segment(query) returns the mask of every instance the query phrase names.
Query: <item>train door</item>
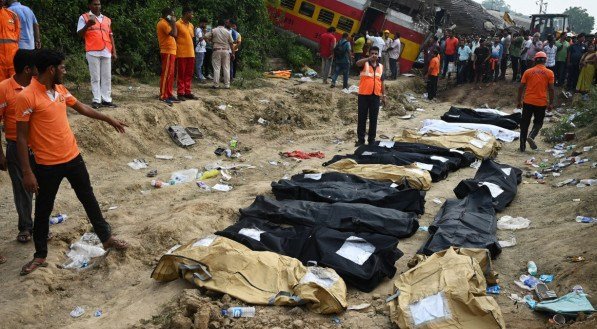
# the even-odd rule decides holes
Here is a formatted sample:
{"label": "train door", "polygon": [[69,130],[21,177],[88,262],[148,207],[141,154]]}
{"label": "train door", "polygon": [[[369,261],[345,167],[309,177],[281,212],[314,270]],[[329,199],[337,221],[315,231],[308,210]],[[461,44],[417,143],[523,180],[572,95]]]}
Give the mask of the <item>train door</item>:
{"label": "train door", "polygon": [[377,32],[382,30],[385,19],[385,13],[375,8],[369,7],[364,12],[359,31],[364,33],[366,31],[374,30]]}

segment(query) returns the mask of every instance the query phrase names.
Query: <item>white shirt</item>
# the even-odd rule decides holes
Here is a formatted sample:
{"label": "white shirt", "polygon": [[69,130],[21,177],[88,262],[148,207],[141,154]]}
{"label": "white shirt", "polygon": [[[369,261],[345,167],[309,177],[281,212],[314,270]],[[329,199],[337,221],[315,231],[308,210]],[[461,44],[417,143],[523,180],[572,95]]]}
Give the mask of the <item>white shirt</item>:
{"label": "white shirt", "polygon": [[[201,40],[202,41],[197,42],[197,47],[196,45],[195,52],[198,53],[205,53],[206,51],[206,47],[207,43],[206,43],[205,39]],[[202,29],[198,27],[195,32],[195,36],[198,41],[199,38],[203,38],[203,33]]]}
{"label": "white shirt", "polygon": [[545,66],[548,67],[552,67],[556,65],[556,62],[557,46],[554,44],[551,48],[548,43],[544,46],[543,51],[547,54],[547,58]]}
{"label": "white shirt", "polygon": [[391,44],[390,46],[392,49],[388,51],[388,54],[391,59],[398,59],[400,55],[401,46],[401,42],[399,38],[396,38]]}
{"label": "white shirt", "polygon": [[382,53],[385,48],[385,42],[382,37],[376,36],[367,36],[367,40],[372,42],[372,46],[380,48],[379,49],[379,54],[381,58]]}
{"label": "white shirt", "polygon": [[527,39],[523,44],[523,46],[522,50],[526,49],[527,51],[523,54],[521,55],[521,59],[523,60],[527,60],[528,56],[528,51],[532,45],[533,43],[531,39]]}
{"label": "white shirt", "polygon": [[[98,51],[90,51],[86,53],[90,55],[90,56],[99,57],[104,57],[111,58],[112,56],[111,52],[106,48],[102,49],[104,50]],[[77,32],[81,31],[85,26],[86,24],[83,16],[82,14],[79,18],[77,26]],[[100,16],[96,16],[97,21],[102,24],[104,18],[103,14],[98,15]],[[91,15],[95,15],[90,11],[88,14]]]}

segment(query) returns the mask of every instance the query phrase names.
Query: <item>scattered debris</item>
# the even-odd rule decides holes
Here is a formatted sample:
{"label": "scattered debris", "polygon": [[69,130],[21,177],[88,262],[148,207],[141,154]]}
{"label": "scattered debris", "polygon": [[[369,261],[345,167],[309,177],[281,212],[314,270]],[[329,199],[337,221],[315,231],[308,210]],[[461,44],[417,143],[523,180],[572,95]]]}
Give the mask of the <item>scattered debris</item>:
{"label": "scattered debris", "polygon": [[228,107],[228,105],[224,104],[220,104],[222,105],[217,106],[217,109],[223,111],[225,111]]}
{"label": "scattered debris", "polygon": [[434,198],[433,201],[435,204],[441,205],[443,202],[438,198]]}
{"label": "scattered debris", "polygon": [[298,150],[294,150],[296,151],[288,152],[283,152],[282,155],[286,157],[296,158],[301,159],[306,159],[317,158],[321,159],[325,157],[324,153],[319,151],[315,152],[305,152]]}
{"label": "scattered debris", "polygon": [[69,217],[65,214],[58,214],[50,217],[50,221],[49,219],[50,224],[58,224],[63,222]]}
{"label": "scattered debris", "polygon": [[372,305],[369,303],[364,303],[356,305],[351,305],[347,307],[348,312],[349,311],[353,310],[354,311],[362,310],[370,307]]}
{"label": "scattered debris", "polygon": [[502,216],[498,221],[497,224],[498,229],[505,230],[515,230],[527,228],[530,226],[531,221],[525,218],[521,217]]}
{"label": "scattered debris", "polygon": [[406,115],[397,117],[400,119],[407,120],[412,118],[413,116],[412,114],[408,114]]}
{"label": "scattered debris", "polygon": [[517,243],[516,238],[513,236],[511,236],[509,240],[499,240],[498,242],[500,246],[500,247],[505,248],[512,247],[516,245]]}
{"label": "scattered debris", "polygon": [[215,185],[210,189],[223,192],[228,192],[232,190],[233,188],[232,186],[224,184],[219,184],[219,183]]}
{"label": "scattered debris", "polygon": [[593,217],[579,216],[577,216],[575,220],[579,223],[593,223],[597,222],[597,218]]}
{"label": "scattered debris", "polygon": [[152,169],[154,170],[149,171],[146,176],[150,178],[155,177],[159,174],[158,173],[157,169]]}
{"label": "scattered debris", "polygon": [[194,145],[195,143],[194,139],[191,137],[184,127],[175,125],[165,127],[168,134],[175,143],[179,146],[185,148]]}
{"label": "scattered debris", "polygon": [[175,158],[171,155],[155,155],[156,160],[157,159],[164,160],[172,160]]}
{"label": "scattered debris", "polygon": [[106,252],[98,236],[94,233],[84,233],[84,235],[76,242],[71,245],[69,250],[66,254],[70,261],[68,261],[60,266],[60,268],[67,269],[78,269],[87,268],[92,258],[103,256]]}
{"label": "scattered debris", "polygon": [[262,125],[266,125],[268,122],[268,121],[260,117],[259,117],[257,121],[258,123]]}
{"label": "scattered debris", "polygon": [[144,169],[148,167],[148,166],[147,162],[143,159],[134,159],[133,161],[128,163],[127,165],[131,168],[135,170]]}
{"label": "scattered debris", "polygon": [[82,306],[77,306],[70,312],[70,316],[74,318],[77,318],[81,316],[85,313],[85,311]]}

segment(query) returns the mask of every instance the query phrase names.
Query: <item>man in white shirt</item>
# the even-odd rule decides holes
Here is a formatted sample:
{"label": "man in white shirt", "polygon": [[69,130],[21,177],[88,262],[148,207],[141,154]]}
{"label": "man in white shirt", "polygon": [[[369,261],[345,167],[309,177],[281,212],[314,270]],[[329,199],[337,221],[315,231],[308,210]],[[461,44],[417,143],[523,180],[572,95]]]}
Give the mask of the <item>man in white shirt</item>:
{"label": "man in white shirt", "polygon": [[391,80],[395,80],[400,72],[399,61],[400,55],[402,50],[400,38],[400,33],[395,31],[394,38],[388,49],[389,63],[391,74]]}
{"label": "man in white shirt", "polygon": [[81,15],[78,20],[77,31],[78,35],[85,40],[86,56],[89,66],[91,81],[92,94],[93,94],[92,106],[95,110],[101,107],[117,107],[112,101],[111,92],[111,66],[112,60],[117,60],[117,55],[113,35],[111,28],[111,19],[101,13],[101,4],[100,0],[88,0],[88,4],[90,11]]}
{"label": "man in white shirt", "polygon": [[555,44],[555,40],[553,35],[547,35],[547,40],[544,45],[543,50],[546,54],[547,55],[547,59],[545,64],[546,68],[550,69],[555,75],[556,58],[557,52],[558,50],[556,45]]}
{"label": "man in white shirt", "polygon": [[195,61],[196,70],[195,68],[196,75],[200,82],[205,82],[205,77],[202,72],[203,63],[205,58],[207,42],[204,38],[205,31],[207,24],[207,18],[201,18],[199,22],[199,26],[195,29],[195,41],[196,47],[195,46],[196,63]]}
{"label": "man in white shirt", "polygon": [[382,38],[384,41],[384,46],[382,54],[382,64],[384,68],[384,76],[387,77],[391,75],[391,73],[389,61],[388,51],[392,44],[393,40],[390,36],[390,31],[386,29],[383,33]]}
{"label": "man in white shirt", "polygon": [[383,51],[385,48],[385,42],[383,38],[381,36],[381,32],[380,32],[376,34],[372,29],[370,32],[367,32],[366,37],[367,41],[370,42],[372,47],[378,47],[379,49],[379,57],[381,61]]}

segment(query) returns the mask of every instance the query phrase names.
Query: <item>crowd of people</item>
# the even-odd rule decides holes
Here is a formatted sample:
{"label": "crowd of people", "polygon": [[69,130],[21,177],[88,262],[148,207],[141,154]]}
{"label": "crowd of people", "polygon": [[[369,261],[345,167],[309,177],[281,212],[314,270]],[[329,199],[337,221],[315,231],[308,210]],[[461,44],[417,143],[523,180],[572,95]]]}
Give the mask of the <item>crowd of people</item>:
{"label": "crowd of people", "polygon": [[[524,72],[534,66],[534,58],[537,53],[544,52],[547,57],[545,65],[555,75],[555,86],[564,87],[566,97],[575,92],[582,94],[586,98],[591,86],[594,82],[597,63],[597,55],[596,50],[597,40],[592,35],[588,36],[584,33],[573,35],[563,31],[557,35],[547,34],[543,40],[538,32],[532,34],[528,31],[514,32],[504,29],[494,36],[468,35],[462,35],[456,36],[449,30],[442,36],[435,34],[422,48],[424,65],[423,69],[427,76],[450,79],[454,74],[457,84],[475,83],[480,90],[480,83],[495,82],[506,79],[506,73],[510,70],[511,82],[520,82]],[[437,89],[437,79],[432,79],[428,88],[429,99],[433,98]],[[440,68],[439,73],[432,59],[439,56]]]}

